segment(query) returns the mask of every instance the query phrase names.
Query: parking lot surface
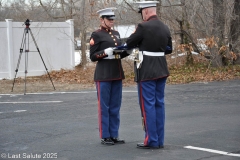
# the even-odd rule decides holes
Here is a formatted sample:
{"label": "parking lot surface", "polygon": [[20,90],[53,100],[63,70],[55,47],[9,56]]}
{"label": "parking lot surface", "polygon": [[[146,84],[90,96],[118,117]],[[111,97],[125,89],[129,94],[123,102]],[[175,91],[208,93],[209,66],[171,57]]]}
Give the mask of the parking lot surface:
{"label": "parking lot surface", "polygon": [[147,149],[140,149],[136,148],[136,144],[143,141],[144,135],[141,124],[140,109],[138,103],[138,96],[136,87],[128,87],[123,89],[122,107],[120,113],[121,118],[120,133],[120,138],[125,139],[126,143],[109,146],[102,145],[99,138],[98,125],[97,94],[95,90],[84,90],[77,92],[63,92],[20,94],[0,94],[0,159],[47,159],[70,160],[103,160],[151,160],[153,159],[166,160],[231,160],[240,159],[240,80],[234,80],[234,81],[199,83],[176,85],[167,85],[165,96],[166,117],[165,134],[165,148],[155,150]]}

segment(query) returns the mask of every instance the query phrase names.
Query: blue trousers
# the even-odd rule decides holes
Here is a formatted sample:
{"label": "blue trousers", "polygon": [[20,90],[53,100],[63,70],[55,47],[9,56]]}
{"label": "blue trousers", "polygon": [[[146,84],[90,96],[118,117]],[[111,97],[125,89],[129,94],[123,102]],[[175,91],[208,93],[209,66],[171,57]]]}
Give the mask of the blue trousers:
{"label": "blue trousers", "polygon": [[120,117],[119,113],[121,105],[122,95],[122,80],[117,80],[113,81],[100,81],[96,82],[97,93],[98,101],[98,108],[99,128],[100,138],[118,137],[118,133],[120,122]]}
{"label": "blue trousers", "polygon": [[165,115],[164,96],[164,92],[167,78],[161,78],[159,79],[146,81],[138,82],[138,90],[139,102],[141,109],[141,111],[145,126],[145,136],[144,145],[153,146],[153,147],[158,146],[163,146],[164,144],[164,133]]}

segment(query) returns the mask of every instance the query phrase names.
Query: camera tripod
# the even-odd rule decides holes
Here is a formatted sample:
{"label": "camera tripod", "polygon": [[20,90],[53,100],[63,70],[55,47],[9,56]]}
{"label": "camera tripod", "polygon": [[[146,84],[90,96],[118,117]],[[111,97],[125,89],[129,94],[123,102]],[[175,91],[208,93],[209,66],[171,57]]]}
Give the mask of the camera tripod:
{"label": "camera tripod", "polygon": [[22,41],[20,49],[20,52],[17,65],[15,72],[16,72],[15,75],[12,88],[12,92],[13,92],[13,88],[14,88],[15,81],[19,67],[21,59],[21,57],[24,50],[25,52],[25,76],[24,83],[25,81],[24,96],[26,93],[26,78],[28,71],[27,73],[28,63],[28,53],[30,52],[29,49],[29,33],[30,33],[38,52],[44,65],[46,72],[47,70],[48,76],[51,82],[54,89],[55,91],[55,87],[49,73],[44,61],[41,54],[34,37],[30,28],[29,29],[30,24],[30,20],[28,19],[27,19],[24,24],[26,25],[26,28],[24,30]]}

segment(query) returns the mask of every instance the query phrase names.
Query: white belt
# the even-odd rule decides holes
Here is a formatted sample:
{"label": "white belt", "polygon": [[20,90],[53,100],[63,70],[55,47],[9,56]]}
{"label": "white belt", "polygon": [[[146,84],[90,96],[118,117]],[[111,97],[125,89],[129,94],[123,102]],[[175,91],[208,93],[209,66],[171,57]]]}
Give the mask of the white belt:
{"label": "white belt", "polygon": [[152,56],[163,56],[166,54],[163,52],[153,52],[143,51],[139,51],[144,53],[143,54],[143,55]]}
{"label": "white belt", "polygon": [[102,59],[120,59],[121,58],[119,54],[114,54],[116,55],[107,55],[109,56]]}
{"label": "white belt", "polygon": [[109,56],[102,59],[115,59],[115,56],[113,55],[107,55]]}

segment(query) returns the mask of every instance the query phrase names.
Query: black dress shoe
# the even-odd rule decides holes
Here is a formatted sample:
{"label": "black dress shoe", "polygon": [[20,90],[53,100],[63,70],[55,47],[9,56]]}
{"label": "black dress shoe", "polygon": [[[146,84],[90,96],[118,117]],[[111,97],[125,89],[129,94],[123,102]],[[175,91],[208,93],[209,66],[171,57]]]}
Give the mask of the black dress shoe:
{"label": "black dress shoe", "polygon": [[104,138],[102,139],[101,140],[101,144],[110,145],[114,145],[114,143],[111,138]]}
{"label": "black dress shoe", "polygon": [[117,138],[112,138],[111,136],[111,140],[115,143],[117,143],[121,144],[125,143],[125,140]]}
{"label": "black dress shoe", "polygon": [[160,149],[160,146],[148,146],[143,144],[145,143],[138,143],[137,146],[137,148],[144,149]]}
{"label": "black dress shoe", "polygon": [[160,149],[164,148],[164,146],[159,146]]}

